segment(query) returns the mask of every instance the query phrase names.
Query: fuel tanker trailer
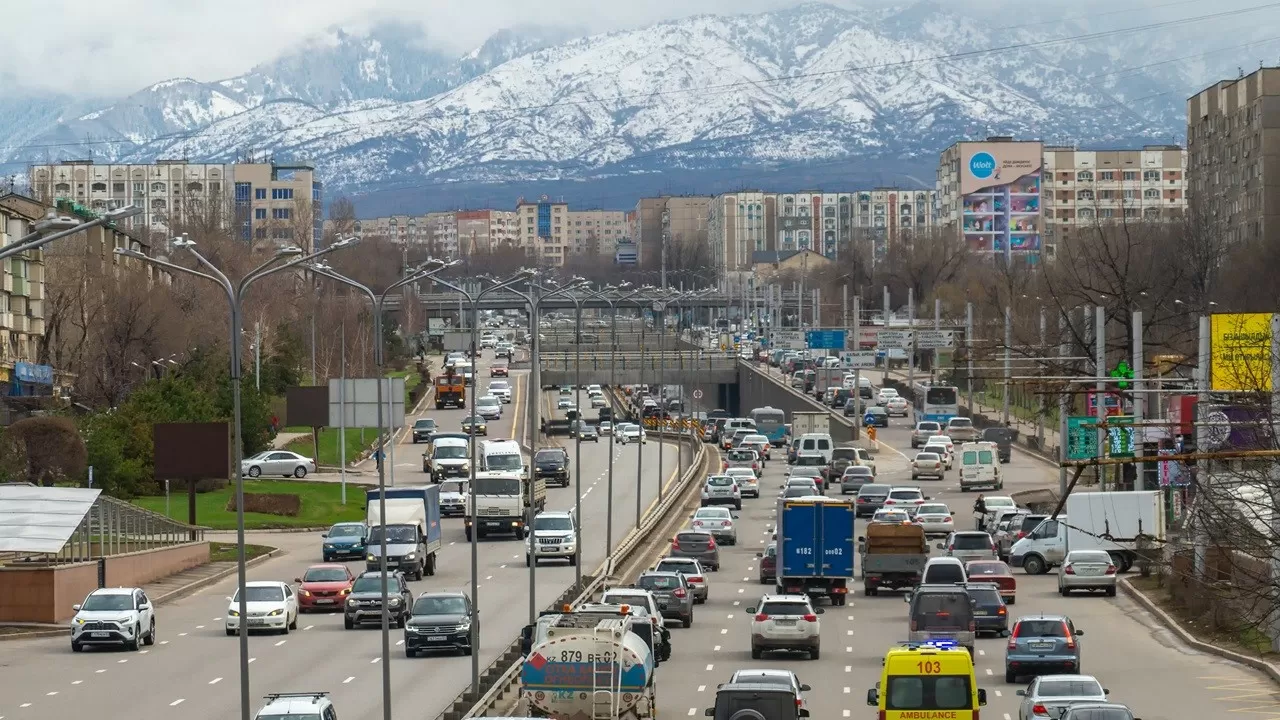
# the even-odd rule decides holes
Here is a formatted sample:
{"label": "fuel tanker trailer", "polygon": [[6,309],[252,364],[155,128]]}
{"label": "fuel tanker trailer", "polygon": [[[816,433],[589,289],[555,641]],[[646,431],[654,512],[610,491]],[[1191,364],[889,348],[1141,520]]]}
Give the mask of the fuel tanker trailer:
{"label": "fuel tanker trailer", "polygon": [[611,612],[581,612],[547,613],[524,632],[525,658],[521,672],[521,693],[531,715],[559,720],[653,720],[656,716],[654,679],[656,660],[652,648],[652,624],[649,619],[632,615],[623,607]]}

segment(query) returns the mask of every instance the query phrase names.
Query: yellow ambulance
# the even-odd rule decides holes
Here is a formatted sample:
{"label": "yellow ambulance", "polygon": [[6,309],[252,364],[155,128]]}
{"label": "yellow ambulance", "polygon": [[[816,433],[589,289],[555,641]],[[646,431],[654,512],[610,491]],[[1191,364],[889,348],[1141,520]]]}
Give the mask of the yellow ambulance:
{"label": "yellow ambulance", "polygon": [[904,644],[891,648],[884,658],[881,682],[867,692],[867,705],[878,708],[878,720],[980,720],[980,707],[986,704],[986,690],[978,688],[972,658],[966,649],[953,643],[935,641]]}

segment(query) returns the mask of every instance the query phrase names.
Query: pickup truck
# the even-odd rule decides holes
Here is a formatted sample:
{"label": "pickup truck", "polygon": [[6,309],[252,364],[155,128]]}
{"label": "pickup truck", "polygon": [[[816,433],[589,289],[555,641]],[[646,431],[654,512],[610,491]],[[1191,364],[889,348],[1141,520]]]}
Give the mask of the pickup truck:
{"label": "pickup truck", "polygon": [[976,442],[980,436],[980,432],[973,424],[971,419],[963,417],[953,417],[948,421],[944,431],[939,434],[944,434],[950,437],[957,444],[965,442]]}
{"label": "pickup truck", "polygon": [[898,590],[911,588],[919,583],[923,569],[929,557],[929,550],[923,527],[917,524],[869,523],[866,527],[866,536],[858,538],[865,596],[875,596],[881,588]]}

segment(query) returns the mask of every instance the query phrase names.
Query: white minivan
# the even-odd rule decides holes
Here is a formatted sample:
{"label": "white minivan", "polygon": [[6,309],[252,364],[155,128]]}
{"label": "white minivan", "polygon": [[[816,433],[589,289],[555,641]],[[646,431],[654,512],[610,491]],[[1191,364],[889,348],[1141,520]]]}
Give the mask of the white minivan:
{"label": "white minivan", "polygon": [[998,490],[1003,489],[1003,481],[995,444],[988,442],[976,442],[959,445],[958,451],[960,486],[962,491],[983,487]]}
{"label": "white minivan", "polygon": [[830,464],[833,456],[834,444],[829,434],[810,433],[801,435],[798,439],[796,449],[798,454],[803,454],[807,452],[817,452],[822,454],[827,464]]}

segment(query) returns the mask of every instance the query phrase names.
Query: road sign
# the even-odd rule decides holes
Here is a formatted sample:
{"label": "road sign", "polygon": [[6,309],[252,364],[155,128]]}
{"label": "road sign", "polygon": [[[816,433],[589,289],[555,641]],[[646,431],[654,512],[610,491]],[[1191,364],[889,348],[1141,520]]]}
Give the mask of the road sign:
{"label": "road sign", "polygon": [[911,346],[912,334],[912,330],[881,330],[877,332],[877,344],[879,349],[905,349]]}
{"label": "road sign", "polygon": [[872,350],[859,350],[855,351],[845,351],[840,353],[841,367],[849,369],[861,369],[874,368],[876,364],[876,351]]}
{"label": "road sign", "polygon": [[915,333],[915,344],[917,349],[924,350],[931,350],[953,348],[955,345],[955,333],[951,330],[917,330]]}
{"label": "road sign", "polygon": [[1107,455],[1114,458],[1126,458],[1134,456],[1134,429],[1132,425],[1134,420],[1133,416],[1115,416],[1107,419],[1106,437]]}
{"label": "road sign", "polygon": [[772,333],[774,342],[780,345],[784,345],[796,342],[804,343],[805,337],[801,331],[786,330],[777,330]]}
{"label": "road sign", "polygon": [[1088,460],[1098,457],[1097,438],[1096,426],[1097,418],[1088,416],[1073,416],[1067,418],[1068,433],[1067,460]]}
{"label": "road sign", "polygon": [[700,400],[703,396],[703,392],[699,389],[695,389],[692,394],[692,397],[696,400]]}
{"label": "road sign", "polygon": [[807,332],[806,339],[809,349],[826,349],[843,350],[846,346],[846,332],[842,329],[825,329],[821,330],[812,330]]}

